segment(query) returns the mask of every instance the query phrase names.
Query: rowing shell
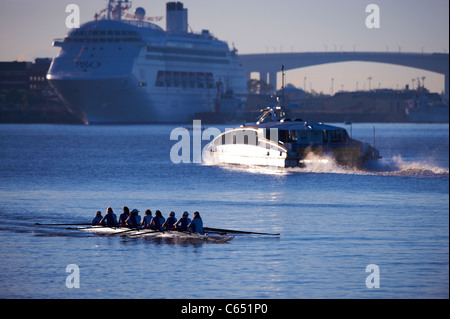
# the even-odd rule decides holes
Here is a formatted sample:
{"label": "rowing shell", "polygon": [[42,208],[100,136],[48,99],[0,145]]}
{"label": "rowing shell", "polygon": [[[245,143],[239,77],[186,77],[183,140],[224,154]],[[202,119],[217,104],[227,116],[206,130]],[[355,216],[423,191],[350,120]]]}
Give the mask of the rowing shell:
{"label": "rowing shell", "polygon": [[202,235],[197,233],[184,232],[176,231],[158,231],[146,229],[141,229],[135,230],[125,227],[115,227],[95,226],[90,227],[81,227],[78,229],[85,231],[99,234],[112,235],[116,235],[125,236],[131,238],[143,237],[162,238],[189,240],[198,240],[216,242],[227,242],[233,239],[235,236],[229,236],[210,234],[206,234]]}

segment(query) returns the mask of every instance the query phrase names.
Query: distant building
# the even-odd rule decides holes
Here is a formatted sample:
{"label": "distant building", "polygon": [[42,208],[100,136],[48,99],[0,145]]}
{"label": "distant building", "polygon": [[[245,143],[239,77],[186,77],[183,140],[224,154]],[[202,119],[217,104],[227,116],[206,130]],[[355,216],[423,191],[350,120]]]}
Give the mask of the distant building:
{"label": "distant building", "polygon": [[29,87],[29,78],[27,66],[27,62],[19,62],[16,61],[12,62],[0,62],[0,95],[2,96],[9,91],[15,90],[19,92],[24,92],[28,91]]}
{"label": "distant building", "polygon": [[46,78],[46,75],[50,66],[52,60],[49,58],[37,58],[34,64],[30,63],[28,67],[29,86],[29,90],[36,93],[42,93],[50,88]]}

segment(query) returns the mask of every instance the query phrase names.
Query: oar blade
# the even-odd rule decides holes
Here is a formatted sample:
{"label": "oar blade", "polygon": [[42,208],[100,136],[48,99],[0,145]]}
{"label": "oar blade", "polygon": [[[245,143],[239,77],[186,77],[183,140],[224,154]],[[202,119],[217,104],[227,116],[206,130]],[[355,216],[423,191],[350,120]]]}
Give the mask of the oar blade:
{"label": "oar blade", "polygon": [[244,231],[236,230],[224,229],[208,227],[204,227],[204,231],[209,231],[226,233],[245,234],[267,235],[270,236],[280,236],[280,233],[266,233],[260,232]]}

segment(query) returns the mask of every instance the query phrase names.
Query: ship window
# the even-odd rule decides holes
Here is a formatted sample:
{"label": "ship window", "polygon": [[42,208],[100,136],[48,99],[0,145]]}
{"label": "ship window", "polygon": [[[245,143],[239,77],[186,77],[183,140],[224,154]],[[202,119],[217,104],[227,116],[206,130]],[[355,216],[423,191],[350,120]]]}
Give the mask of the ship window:
{"label": "ship window", "polygon": [[104,31],[100,31],[100,35],[105,35],[107,33]]}
{"label": "ship window", "polygon": [[120,31],[116,31],[118,30],[114,31],[115,36],[116,35],[120,35]]}
{"label": "ship window", "polygon": [[108,37],[107,42],[112,42],[115,40],[113,38],[109,38]]}
{"label": "ship window", "polygon": [[92,34],[94,35],[98,35],[98,31],[93,31]]}
{"label": "ship window", "polygon": [[224,135],[223,133],[221,141],[222,145],[225,145],[226,141],[225,137],[225,133]]}
{"label": "ship window", "polygon": [[125,31],[121,31],[122,36],[123,35],[127,35],[127,32]]}
{"label": "ship window", "polygon": [[165,83],[167,87],[171,87],[172,83],[172,72],[168,71],[166,71],[165,74]]}
{"label": "ship window", "polygon": [[233,135],[233,144],[236,144],[236,135]]}
{"label": "ship window", "polygon": [[206,87],[209,88],[213,88],[214,84],[213,77],[212,73],[206,73]]}
{"label": "ship window", "polygon": [[198,88],[204,88],[205,86],[205,80],[204,73],[200,72],[198,72],[197,75],[197,84]]}
{"label": "ship window", "polygon": [[113,31],[110,30],[108,31],[107,32],[108,35],[113,35]]}
{"label": "ship window", "polygon": [[80,30],[79,29],[78,35],[80,36],[82,36],[86,33],[84,31]]}

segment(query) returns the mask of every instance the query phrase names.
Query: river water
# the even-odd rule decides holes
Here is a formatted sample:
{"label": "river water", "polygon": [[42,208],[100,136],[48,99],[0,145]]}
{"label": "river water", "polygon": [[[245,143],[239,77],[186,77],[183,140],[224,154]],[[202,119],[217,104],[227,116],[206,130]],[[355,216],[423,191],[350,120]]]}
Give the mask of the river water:
{"label": "river water", "polygon": [[[377,165],[366,170],[350,170],[330,163],[291,169],[267,169],[171,162],[170,152],[176,141],[169,138],[176,125],[96,126],[46,125],[0,125],[0,298],[274,298],[449,298],[449,124],[353,124],[351,131],[353,138],[373,144],[373,128],[376,128],[376,146],[383,157]],[[101,236],[62,226],[37,226],[33,223],[89,223],[98,209],[104,212],[110,205],[118,215],[124,205],[142,211],[160,209],[166,218],[171,210],[180,218],[182,211],[200,211],[205,226],[261,232],[280,233],[280,237],[241,235],[226,244]],[[79,271],[79,288],[69,288],[65,281],[72,273],[65,268],[75,264]],[[217,126],[222,132],[226,126]],[[379,280],[379,286],[371,288]]]}

